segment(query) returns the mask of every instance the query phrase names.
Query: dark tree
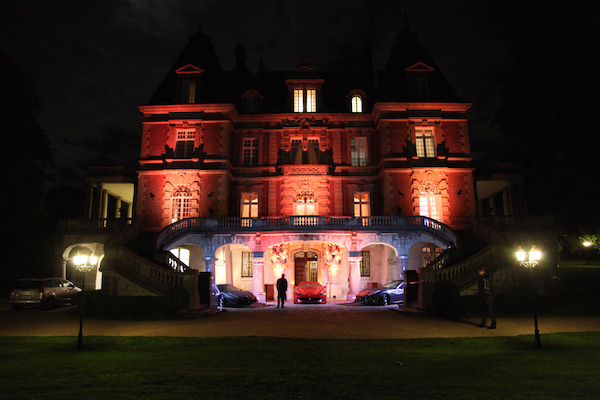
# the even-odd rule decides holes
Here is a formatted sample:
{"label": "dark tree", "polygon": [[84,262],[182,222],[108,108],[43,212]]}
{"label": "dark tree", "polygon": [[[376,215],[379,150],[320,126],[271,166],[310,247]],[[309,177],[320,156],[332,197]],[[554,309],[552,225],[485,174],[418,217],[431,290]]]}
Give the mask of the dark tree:
{"label": "dark tree", "polygon": [[29,275],[35,273],[45,261],[35,258],[42,254],[41,250],[47,243],[48,235],[45,228],[45,213],[43,196],[45,184],[44,169],[51,164],[52,152],[47,136],[35,118],[40,109],[40,101],[34,90],[30,75],[25,72],[4,53],[0,50],[0,135],[3,146],[3,152],[0,163],[3,176],[2,189],[0,193],[0,208],[3,212],[2,218],[3,238],[0,242],[0,249],[3,260],[0,275],[4,285],[8,279],[21,275]]}
{"label": "dark tree", "polygon": [[512,46],[512,68],[503,81],[502,106],[497,117],[514,160],[523,162],[527,171],[528,198],[531,212],[557,215],[560,222],[571,221],[579,223],[598,215],[597,209],[598,165],[597,158],[600,142],[600,126],[595,122],[600,106],[600,76],[598,69],[600,62],[600,3],[579,0],[535,0],[526,2],[510,0],[494,11],[504,28],[503,36]]}

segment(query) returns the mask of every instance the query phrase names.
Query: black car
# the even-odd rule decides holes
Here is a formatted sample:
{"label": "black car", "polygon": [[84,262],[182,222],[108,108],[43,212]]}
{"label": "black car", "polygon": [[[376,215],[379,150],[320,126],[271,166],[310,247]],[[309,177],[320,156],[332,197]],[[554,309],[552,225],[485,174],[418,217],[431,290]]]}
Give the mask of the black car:
{"label": "black car", "polygon": [[395,281],[391,281],[384,284],[375,289],[366,289],[359,292],[356,297],[356,301],[362,304],[371,305],[385,305],[399,303],[403,303],[404,285],[404,280],[396,280]]}
{"label": "black car", "polygon": [[252,292],[247,291],[243,291],[230,284],[214,284],[212,287],[213,305],[222,307],[243,306],[247,306],[258,301]]}

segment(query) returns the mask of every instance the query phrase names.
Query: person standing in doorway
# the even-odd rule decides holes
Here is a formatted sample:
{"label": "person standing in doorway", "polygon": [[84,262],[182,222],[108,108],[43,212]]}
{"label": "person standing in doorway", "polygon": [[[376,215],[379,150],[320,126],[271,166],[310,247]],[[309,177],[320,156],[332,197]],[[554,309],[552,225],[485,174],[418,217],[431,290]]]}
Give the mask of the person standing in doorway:
{"label": "person standing in doorway", "polygon": [[288,284],[287,280],[285,278],[285,274],[282,274],[281,278],[278,279],[276,284],[277,292],[277,307],[278,309],[280,305],[280,303],[282,308],[284,308],[284,304],[287,296],[286,291],[287,293]]}
{"label": "person standing in doorway", "polygon": [[482,312],[482,322],[477,326],[481,327],[485,327],[487,322],[488,316],[491,320],[491,324],[487,329],[496,329],[496,319],[493,308],[493,292],[492,283],[489,277],[486,272],[484,266],[479,268],[478,294],[480,298],[481,302]]}

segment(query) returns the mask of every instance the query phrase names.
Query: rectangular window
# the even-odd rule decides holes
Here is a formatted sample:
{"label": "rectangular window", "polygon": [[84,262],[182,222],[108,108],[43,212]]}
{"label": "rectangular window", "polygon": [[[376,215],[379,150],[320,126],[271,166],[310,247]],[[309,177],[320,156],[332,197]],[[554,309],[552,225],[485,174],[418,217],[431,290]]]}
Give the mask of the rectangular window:
{"label": "rectangular window", "polygon": [[429,217],[436,220],[441,221],[439,213],[439,202],[441,202],[441,199],[439,195],[429,195],[431,196],[424,195],[420,195],[420,215]]}
{"label": "rectangular window", "polygon": [[307,95],[306,101],[306,112],[316,112],[316,90],[314,89],[305,90]]}
{"label": "rectangular window", "polygon": [[191,197],[176,197],[172,199],[172,223],[173,223],[182,219],[191,217]]}
{"label": "rectangular window", "polygon": [[351,166],[367,166],[367,139],[363,137],[357,137],[355,138],[351,138]]}
{"label": "rectangular window", "polygon": [[304,112],[304,91],[301,89],[295,89],[294,92],[294,112]]}
{"label": "rectangular window", "polygon": [[190,264],[190,251],[189,249],[181,248],[175,248],[170,250],[171,253],[186,265],[189,266]]}
{"label": "rectangular window", "polygon": [[193,81],[191,81],[187,80],[189,81],[184,81],[183,87],[184,91],[183,96],[183,102],[186,103],[195,103],[195,99],[196,83]]}
{"label": "rectangular window", "polygon": [[360,270],[361,276],[370,276],[370,255],[369,251],[361,251],[360,254],[362,258],[360,264]]}
{"label": "rectangular window", "polygon": [[252,252],[242,252],[242,278],[249,278],[253,277],[253,264],[252,260],[253,254]]}
{"label": "rectangular window", "polygon": [[366,217],[370,216],[370,199],[369,192],[354,192],[354,217]]}
{"label": "rectangular window", "polygon": [[241,218],[258,218],[258,193],[242,193],[241,198]]}
{"label": "rectangular window", "polygon": [[294,112],[316,112],[316,89],[309,89],[305,90],[301,89],[294,89]]}
{"label": "rectangular window", "polygon": [[258,166],[258,138],[243,138],[242,158],[242,162],[243,166]]}
{"label": "rectangular window", "polygon": [[189,158],[193,155],[195,134],[195,130],[177,130],[177,137],[175,149],[175,158],[181,159],[182,158]]}
{"label": "rectangular window", "polygon": [[417,155],[418,157],[427,158],[436,157],[435,144],[434,131],[433,127],[415,127],[415,135]]}
{"label": "rectangular window", "polygon": [[425,100],[429,98],[428,82],[427,78],[416,78],[415,81],[416,90],[417,96],[419,100]]}
{"label": "rectangular window", "polygon": [[426,266],[433,261],[432,256],[431,248],[427,247],[423,247],[422,250],[422,266],[424,267]]}

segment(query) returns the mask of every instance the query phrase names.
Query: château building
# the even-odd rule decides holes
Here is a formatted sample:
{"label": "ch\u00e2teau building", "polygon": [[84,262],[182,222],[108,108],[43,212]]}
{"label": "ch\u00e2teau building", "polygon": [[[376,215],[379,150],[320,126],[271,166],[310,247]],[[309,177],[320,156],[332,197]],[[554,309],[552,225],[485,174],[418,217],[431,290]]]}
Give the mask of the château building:
{"label": "ch\u00e2teau building", "polygon": [[[247,70],[245,49],[237,45],[235,71],[224,71],[210,38],[199,29],[189,40],[147,104],[138,107],[143,115],[139,165],[91,169],[86,219],[71,221],[63,241],[58,244],[63,275],[73,276],[72,255],[79,250],[101,256],[96,279],[87,278],[87,284],[113,295],[161,295],[175,284],[183,284],[193,297],[193,307],[203,302],[203,282],[229,283],[254,293],[262,302],[270,298],[275,282],[284,272],[292,287],[302,281],[317,281],[326,286],[329,298],[353,300],[358,291],[400,278],[423,283],[422,271],[452,246],[462,247],[461,232],[472,231],[479,204],[474,182],[467,113],[471,104],[462,102],[417,38],[406,26],[399,32],[383,71],[373,71],[370,51],[366,47],[356,71],[321,71],[313,69],[309,61],[302,60],[288,71],[261,70],[254,74]],[[491,196],[504,191],[504,209],[520,204],[513,183],[501,187],[485,186]],[[416,301],[417,292],[407,288],[407,302]]]}

